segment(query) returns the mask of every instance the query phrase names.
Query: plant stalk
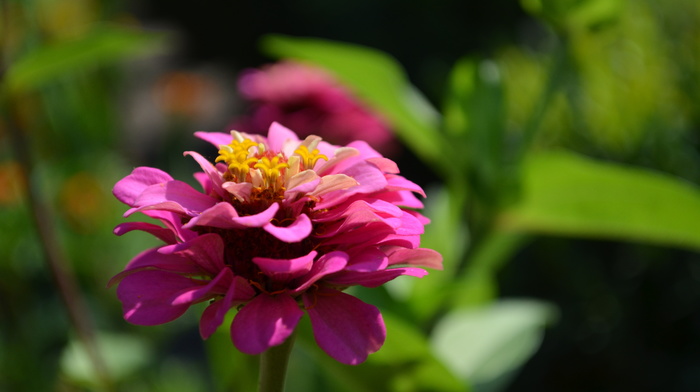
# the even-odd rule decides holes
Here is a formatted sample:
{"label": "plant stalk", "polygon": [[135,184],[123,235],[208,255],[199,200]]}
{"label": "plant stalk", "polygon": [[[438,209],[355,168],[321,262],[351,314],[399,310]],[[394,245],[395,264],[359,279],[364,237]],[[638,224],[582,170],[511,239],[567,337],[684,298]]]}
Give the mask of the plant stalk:
{"label": "plant stalk", "polygon": [[290,355],[293,347],[295,334],[293,333],[280,345],[272,347],[260,355],[259,384],[259,392],[283,392],[285,383],[287,369]]}

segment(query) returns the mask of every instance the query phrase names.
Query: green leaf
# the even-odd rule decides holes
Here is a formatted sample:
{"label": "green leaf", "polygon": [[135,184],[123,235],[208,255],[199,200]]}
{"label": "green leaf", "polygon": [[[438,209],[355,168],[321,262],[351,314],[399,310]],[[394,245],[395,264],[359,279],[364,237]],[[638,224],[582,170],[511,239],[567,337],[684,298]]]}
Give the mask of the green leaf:
{"label": "green leaf", "polygon": [[[123,380],[147,365],[151,361],[153,354],[147,344],[141,339],[126,335],[101,333],[97,335],[96,343],[105,363],[109,376],[115,381]],[[60,364],[64,375],[73,382],[77,384],[94,387],[99,387],[102,383],[98,378],[90,358],[81,341],[72,339],[61,355]]]}
{"label": "green leaf", "polygon": [[262,42],[263,51],[274,57],[289,58],[310,63],[328,70],[351,89],[357,96],[385,117],[408,146],[426,162],[449,166],[450,160],[444,157],[445,143],[438,131],[438,114],[422,95],[409,83],[402,68],[395,60],[385,53],[366,47],[345,43],[309,38],[298,38],[276,35],[271,35],[264,38]]}
{"label": "green leaf", "polygon": [[[315,381],[315,390],[327,392],[353,391],[374,392],[418,392],[422,391],[445,392],[465,392],[469,390],[465,384],[456,378],[432,353],[425,334],[408,321],[382,310],[387,330],[387,338],[382,348],[377,352],[370,355],[365,363],[355,366],[341,364],[329,356],[318,347],[311,332],[311,328],[308,318],[304,317],[297,327],[298,338],[296,350],[291,359],[292,365],[296,358],[312,359],[315,364],[323,370]],[[296,376],[290,374],[290,382]],[[300,356],[298,351],[302,351],[305,356]]]}
{"label": "green leaf", "polygon": [[454,155],[459,161],[453,162],[467,172],[473,189],[486,203],[498,203],[498,196],[504,194],[502,188],[507,185],[506,175],[510,175],[511,165],[507,165],[506,137],[504,120],[505,116],[503,86],[498,67],[495,63],[488,61],[478,61],[466,57],[456,63],[451,73],[449,87],[445,102],[445,129],[450,137],[449,142],[460,153]]}
{"label": "green leaf", "polygon": [[536,352],[542,340],[545,326],[554,320],[557,311],[550,305],[541,301],[527,300],[504,300],[484,307],[458,310],[449,313],[437,323],[432,335],[431,345],[436,356],[442,360],[461,380],[470,382],[476,391],[495,391],[503,388],[515,371]]}
{"label": "green leaf", "polygon": [[522,197],[517,203],[503,212],[497,222],[501,229],[525,232],[638,241],[668,245],[700,250],[700,231],[697,226],[700,221],[700,190],[697,186],[673,177],[643,169],[596,161],[582,156],[564,152],[533,153],[524,167]]}
{"label": "green leaf", "polygon": [[5,76],[3,88],[12,93],[36,88],[59,77],[74,73],[83,71],[88,68],[121,60],[146,49],[152,49],[163,43],[163,36],[114,25],[98,25],[85,35],[71,40],[64,41],[38,48],[28,53],[10,65]]}
{"label": "green leaf", "polygon": [[463,187],[441,187],[427,190],[426,207],[424,211],[425,215],[431,219],[431,223],[425,227],[425,232],[421,237],[421,246],[438,251],[443,257],[443,271],[430,271],[430,275],[423,279],[397,279],[389,283],[389,287],[400,286],[410,286],[410,298],[407,303],[421,320],[428,320],[441,310],[443,304],[451,300],[452,292],[444,288],[451,283],[464,260],[465,253],[470,245],[470,235],[463,219],[466,195]]}
{"label": "green leaf", "polygon": [[533,15],[541,18],[558,28],[566,29],[570,31],[579,30],[596,26],[610,21],[617,18],[620,14],[624,4],[622,0],[521,0],[521,4],[524,9]]}
{"label": "green leaf", "polygon": [[529,240],[528,236],[519,233],[495,231],[483,238],[471,253],[464,269],[452,284],[453,289],[449,297],[452,308],[462,308],[485,304],[494,300],[498,294],[497,275],[501,268],[513,255],[519,249]]}

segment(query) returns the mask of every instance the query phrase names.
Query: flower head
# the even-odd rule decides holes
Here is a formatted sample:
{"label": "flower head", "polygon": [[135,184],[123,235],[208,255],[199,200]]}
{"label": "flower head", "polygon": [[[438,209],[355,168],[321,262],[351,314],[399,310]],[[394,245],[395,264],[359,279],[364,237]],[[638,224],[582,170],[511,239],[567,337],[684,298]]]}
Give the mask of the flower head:
{"label": "flower head", "polygon": [[268,65],[258,69],[251,69],[244,71],[239,79],[238,84],[241,95],[251,103],[251,112],[249,116],[235,123],[234,128],[250,133],[264,134],[274,120],[293,129],[302,137],[312,134],[316,134],[333,143],[346,144],[357,139],[363,140],[385,155],[395,153],[398,145],[385,121],[359,103],[357,99],[332,76],[322,69],[291,61],[286,61]]}
{"label": "flower head", "polygon": [[114,195],[130,207],[125,216],[138,212],[160,221],[163,226],[145,222],[125,222],[114,228],[118,236],[133,230],[146,231],[163,241],[165,245],[140,253],[110,282],[119,284],[117,291],[127,321],[141,325],[161,324],[179,318],[193,303],[208,302],[200,320],[200,333],[205,340],[217,329],[230,309],[239,308],[231,326],[231,338],[237,349],[249,354],[258,354],[287,340],[304,313],[309,315],[316,341],[330,356],[343,363],[358,364],[382,346],[386,329],[378,309],[344,292],[346,288],[356,285],[375,287],[402,275],[421,277],[428,273],[418,266],[441,268],[441,256],[432,250],[419,248],[419,238],[428,219],[411,209],[423,207],[413,193],[424,194],[420,187],[399,175],[396,165],[362,142],[354,142],[345,147],[330,145],[314,135],[301,140],[291,131],[274,122],[267,137],[242,133],[195,133],[199,137],[215,145],[219,154],[213,164],[197,152],[184,152],[197,161],[203,171],[194,175],[203,188],[201,192],[158,169],[140,166],[114,186]]}

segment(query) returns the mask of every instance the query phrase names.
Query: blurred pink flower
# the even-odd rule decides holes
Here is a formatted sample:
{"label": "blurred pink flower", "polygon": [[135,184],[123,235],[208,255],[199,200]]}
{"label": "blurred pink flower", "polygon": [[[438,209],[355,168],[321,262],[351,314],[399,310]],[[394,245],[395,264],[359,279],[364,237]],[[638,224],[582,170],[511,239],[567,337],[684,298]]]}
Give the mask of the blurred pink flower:
{"label": "blurred pink flower", "polygon": [[364,140],[384,155],[390,155],[396,153],[398,145],[387,124],[374,113],[362,106],[355,97],[330,75],[321,69],[293,62],[280,62],[257,69],[245,70],[239,79],[238,85],[242,96],[252,102],[252,113],[233,124],[233,129],[250,133],[264,134],[272,122],[278,122],[294,130],[302,137],[315,133],[333,144],[346,144],[355,140]]}
{"label": "blurred pink flower", "polygon": [[377,308],[343,292],[348,286],[376,287],[401,275],[423,277],[427,272],[418,266],[441,268],[442,257],[433,250],[419,248],[419,237],[429,220],[411,209],[423,207],[413,192],[424,195],[420,187],[400,176],[394,162],[383,157],[364,142],[356,141],[345,147],[334,146],[313,135],[301,140],[288,129],[274,122],[267,137],[240,133],[195,133],[198,137],[219,147],[219,155],[214,165],[197,152],[185,152],[203,168],[194,175],[203,188],[203,193],[155,168],[139,167],[115,185],[113,193],[121,201],[131,207],[124,216],[139,212],[163,222],[164,226],[143,222],[125,222],[114,228],[118,236],[133,230],[143,230],[162,240],[166,244],[137,255],[109,284],[119,283],[117,294],[123,306],[125,320],[138,325],[157,325],[177,319],[194,303],[208,302],[200,320],[200,333],[205,340],[219,327],[230,308],[240,307],[231,325],[231,338],[237,349],[249,354],[258,354],[287,340],[304,313],[308,313],[317,344],[331,356],[342,363],[357,364],[381,347],[385,339],[385,325]]}

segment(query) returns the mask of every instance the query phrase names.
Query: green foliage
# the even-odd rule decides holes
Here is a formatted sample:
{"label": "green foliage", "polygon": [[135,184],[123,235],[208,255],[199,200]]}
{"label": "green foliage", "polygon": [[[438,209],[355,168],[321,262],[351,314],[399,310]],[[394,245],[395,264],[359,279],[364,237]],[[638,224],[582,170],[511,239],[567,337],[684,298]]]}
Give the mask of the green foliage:
{"label": "green foliage", "polygon": [[700,190],[694,185],[670,176],[642,169],[597,161],[569,153],[558,152],[532,154],[523,168],[523,188],[522,197],[516,204],[502,212],[500,223],[504,229],[524,232],[593,237],[645,242],[700,249],[700,233],[696,230],[700,215]]}
{"label": "green foliage", "polygon": [[526,10],[535,15],[552,24],[554,27],[572,32],[597,26],[601,24],[611,22],[619,16],[623,8],[624,0],[521,0],[521,4]]}
{"label": "green foliage", "polygon": [[[153,353],[146,341],[135,336],[125,335],[118,335],[102,333],[97,338],[97,346],[104,357],[109,375],[116,381],[122,381],[138,372],[153,360]],[[61,357],[61,366],[63,375],[72,382],[90,389],[100,389],[101,382],[98,378],[84,345],[78,340],[72,340],[66,347]]]}
{"label": "green foliage", "polygon": [[95,26],[85,35],[40,47],[26,54],[15,61],[6,72],[4,76],[3,87],[6,93],[12,94],[17,92],[35,89],[66,75],[79,73],[100,65],[110,64],[131,57],[148,49],[153,49],[162,45],[164,36],[157,34],[147,33],[143,31],[105,24]]}
{"label": "green foliage", "polygon": [[493,391],[501,389],[513,374],[538,348],[543,337],[543,327],[555,320],[557,311],[551,305],[539,301],[525,300],[503,300],[486,306],[453,311],[441,319],[435,327],[432,335],[431,344],[436,354],[460,379],[471,382],[475,391]]}

